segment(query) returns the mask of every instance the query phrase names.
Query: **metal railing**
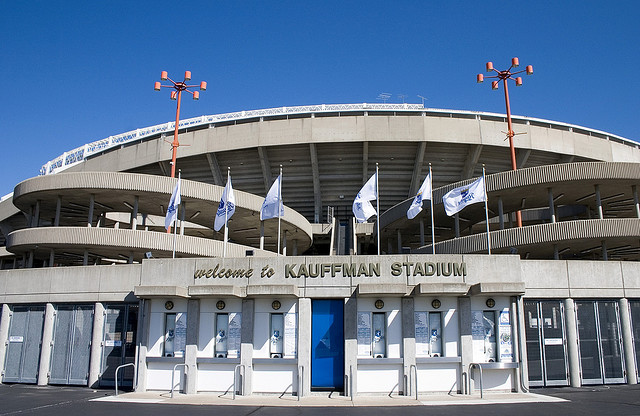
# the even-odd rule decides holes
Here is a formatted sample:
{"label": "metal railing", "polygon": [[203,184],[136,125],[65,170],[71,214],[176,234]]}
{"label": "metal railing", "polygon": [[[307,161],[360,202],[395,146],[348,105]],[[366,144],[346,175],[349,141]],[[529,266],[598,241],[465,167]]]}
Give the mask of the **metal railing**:
{"label": "metal railing", "polygon": [[174,382],[175,372],[177,368],[177,367],[181,366],[185,367],[185,376],[187,376],[188,372],[189,365],[187,364],[182,363],[174,365],[172,373],[171,384],[170,397],[173,398],[174,386],[175,385]]}
{"label": "metal railing", "polygon": [[[479,377],[480,383],[480,394],[481,400],[483,397],[483,377],[482,366],[478,363],[471,363],[469,366],[469,383],[471,383],[472,375],[471,371],[473,370],[471,369],[477,368],[479,369],[480,379]],[[469,392],[471,395],[472,391],[471,387],[469,387],[469,388]]]}
{"label": "metal railing", "polygon": [[240,386],[240,390],[239,390],[241,394],[244,394],[244,390],[243,386],[244,386],[245,365],[241,364],[239,364],[235,366],[234,371],[233,388],[232,397],[234,401],[236,397],[236,391],[238,391],[238,386],[237,377],[239,373],[238,369],[243,370],[240,372],[242,372],[241,376],[242,382]]}
{"label": "metal railing", "polygon": [[413,387],[415,392],[415,399],[418,400],[418,382],[417,371],[417,367],[415,364],[411,364],[409,370],[409,379],[411,382],[411,378],[412,368],[414,371],[414,377],[413,381],[414,381]]}
{"label": "metal railing", "polygon": [[[124,364],[117,367],[115,371],[115,396],[118,396],[118,371],[122,368],[130,366],[133,366],[135,372],[135,363],[126,363],[128,364]],[[133,386],[135,390],[135,382]]]}

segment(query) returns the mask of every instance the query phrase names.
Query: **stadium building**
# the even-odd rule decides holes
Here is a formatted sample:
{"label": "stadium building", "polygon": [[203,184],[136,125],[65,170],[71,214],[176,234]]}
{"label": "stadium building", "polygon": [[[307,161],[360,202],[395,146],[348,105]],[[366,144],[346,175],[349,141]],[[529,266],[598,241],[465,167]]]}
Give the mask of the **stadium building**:
{"label": "stadium building", "polygon": [[[173,122],[141,129],[83,145],[44,165],[39,176],[21,182],[0,203],[0,305],[0,359],[3,383],[111,386],[117,381],[141,391],[180,389],[187,393],[222,392],[229,394],[307,394],[319,390],[336,390],[348,395],[381,394],[471,393],[481,386],[488,391],[523,391],[532,386],[570,386],[637,382],[640,356],[640,211],[637,186],[640,180],[640,144],[602,131],[546,120],[514,116],[518,170],[511,170],[504,114],[432,109],[410,104],[348,104],[278,108],[199,117],[180,122],[178,168],[181,174],[181,201],[173,233],[166,233],[164,221],[177,178],[169,178]],[[445,214],[442,196],[481,177],[485,169],[487,204],[472,204],[452,217]],[[379,216],[366,223],[355,223],[351,207],[356,196],[378,165]],[[262,203],[282,165],[284,213],[281,219],[259,220]],[[236,209],[228,224],[228,241],[213,226],[230,167]],[[407,210],[431,167],[433,188],[433,214],[428,200],[418,217],[407,219]],[[522,228],[515,221],[518,210],[522,216]]]}

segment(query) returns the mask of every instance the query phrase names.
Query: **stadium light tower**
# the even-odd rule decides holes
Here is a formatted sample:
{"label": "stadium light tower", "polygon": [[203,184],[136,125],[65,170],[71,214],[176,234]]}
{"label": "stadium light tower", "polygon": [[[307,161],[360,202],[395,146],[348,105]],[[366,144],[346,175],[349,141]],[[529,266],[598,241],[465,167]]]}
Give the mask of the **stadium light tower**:
{"label": "stadium light tower", "polygon": [[[512,124],[507,80],[512,79],[517,87],[522,85],[522,78],[518,76],[514,78],[513,76],[524,72],[528,75],[533,74],[533,70],[532,65],[528,65],[525,70],[515,72],[511,72],[512,69],[519,66],[519,59],[515,56],[512,60],[511,65],[507,70],[499,71],[493,68],[493,62],[486,62],[486,72],[494,72],[497,74],[486,78],[496,78],[497,80],[492,82],[492,89],[496,91],[499,87],[499,80],[503,81],[508,127],[507,137],[509,141],[511,156],[511,163],[513,171],[517,169],[514,145],[513,138],[515,134],[512,128]],[[517,211],[516,214],[517,226],[522,227],[521,211]],[[477,74],[477,83],[482,83],[484,80],[484,74]]]}
{"label": "stadium light tower", "polygon": [[[173,100],[177,100],[177,106],[175,127],[174,134],[174,139],[172,143],[172,147],[171,178],[175,177],[177,149],[180,145],[178,141],[178,130],[180,113],[181,97],[182,92],[185,91],[192,95],[194,100],[199,100],[199,91],[191,91],[187,88],[194,88],[199,86],[193,85],[187,85],[187,81],[191,81],[191,72],[186,70],[183,82],[176,82],[169,78],[167,71],[161,71],[161,81],[170,81],[172,85],[163,85],[157,80],[154,85],[154,90],[158,91],[162,88],[173,88],[170,97]],[[204,80],[199,85],[200,90],[206,90],[207,84]]]}

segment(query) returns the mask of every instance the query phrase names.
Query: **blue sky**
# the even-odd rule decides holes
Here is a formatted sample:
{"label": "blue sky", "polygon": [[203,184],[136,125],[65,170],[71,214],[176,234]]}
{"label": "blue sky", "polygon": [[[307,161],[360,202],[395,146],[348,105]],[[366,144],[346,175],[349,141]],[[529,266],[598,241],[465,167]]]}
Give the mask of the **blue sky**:
{"label": "blue sky", "polygon": [[7,1],[0,3],[0,73],[4,98],[0,103],[0,137],[5,155],[0,178],[0,196],[10,192],[18,182],[38,174],[40,167],[63,152],[110,135],[175,120],[175,103],[169,100],[168,91],[153,92],[153,84],[166,69],[173,78],[181,78],[185,70],[192,70],[194,84],[206,79],[209,88],[197,102],[183,99],[182,118],[252,109],[311,104],[375,102],[382,91],[393,94],[389,102],[403,102],[399,95],[407,95],[406,102],[421,103],[420,95],[427,97],[426,107],[505,113],[503,91],[492,91],[488,82],[477,86],[475,77],[489,60],[499,69],[507,69],[513,56],[518,56],[522,65],[534,65],[534,76],[524,78],[522,88],[510,88],[512,114],[556,120],[601,130],[640,141],[640,80],[635,72],[640,66],[640,1],[521,1],[517,2],[433,1],[214,1],[63,1]]}

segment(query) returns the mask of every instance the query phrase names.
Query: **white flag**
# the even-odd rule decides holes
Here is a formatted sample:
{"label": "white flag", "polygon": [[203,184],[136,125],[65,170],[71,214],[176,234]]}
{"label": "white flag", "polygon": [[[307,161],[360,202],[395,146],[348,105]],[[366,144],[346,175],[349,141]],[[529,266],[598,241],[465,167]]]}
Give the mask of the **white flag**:
{"label": "white flag", "polygon": [[377,215],[376,209],[372,205],[370,201],[375,200],[378,198],[376,186],[377,180],[377,172],[369,179],[361,189],[354,201],[352,208],[353,213],[358,223],[366,222],[371,216]]}
{"label": "white flag", "polygon": [[411,205],[407,211],[407,215],[408,219],[412,219],[416,217],[422,210],[422,204],[423,200],[431,200],[432,188],[431,177],[430,172],[424,180],[415,197]]}
{"label": "white flag", "polygon": [[214,226],[215,231],[219,231],[225,223],[225,218],[228,222],[228,219],[234,214],[235,210],[235,200],[230,176],[229,175],[228,180],[223,192],[222,196],[216,215]]}
{"label": "white flag", "polygon": [[[284,207],[281,195],[280,195],[282,175],[279,175],[277,179],[273,183],[266,196],[261,208],[260,215],[260,220],[264,220],[273,218],[282,217],[284,214]],[[278,205],[281,207],[278,213]]]}
{"label": "white flag", "polygon": [[485,190],[484,177],[481,177],[469,185],[456,188],[450,191],[442,197],[445,210],[448,216],[452,216],[467,206],[479,202],[487,201]]}
{"label": "white flag", "polygon": [[168,205],[165,220],[165,229],[169,229],[177,217],[177,209],[181,202],[180,181],[181,181],[179,177],[177,183],[174,189],[171,198]]}

